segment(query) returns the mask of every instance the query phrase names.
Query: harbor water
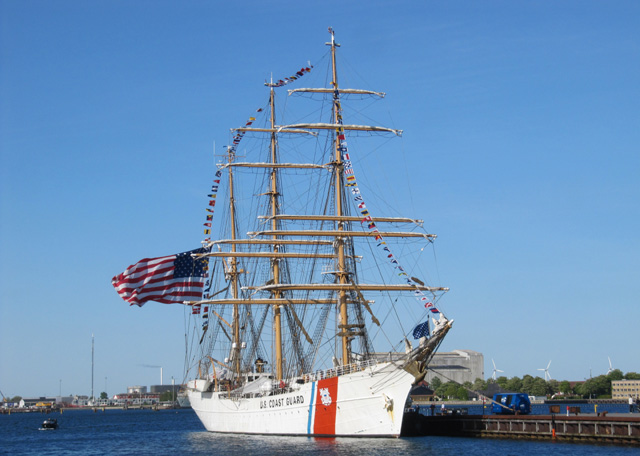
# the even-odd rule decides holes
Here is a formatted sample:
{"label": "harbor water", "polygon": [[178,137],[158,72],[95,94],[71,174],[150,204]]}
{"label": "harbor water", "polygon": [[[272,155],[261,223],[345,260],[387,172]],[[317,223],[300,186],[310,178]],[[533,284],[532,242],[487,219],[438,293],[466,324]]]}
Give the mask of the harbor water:
{"label": "harbor water", "polygon": [[[477,455],[638,455],[638,449],[618,446],[532,441],[480,439],[448,437],[422,437],[394,439],[289,437],[225,435],[206,432],[191,409],[154,411],[150,410],[108,410],[104,411],[78,410],[46,415],[38,413],[14,413],[10,415],[0,415],[0,454],[13,455],[194,455],[245,455],[252,454],[285,456],[305,454],[322,455],[373,455],[406,454],[442,456]],[[45,418],[57,418],[60,429],[43,431],[39,429]]]}

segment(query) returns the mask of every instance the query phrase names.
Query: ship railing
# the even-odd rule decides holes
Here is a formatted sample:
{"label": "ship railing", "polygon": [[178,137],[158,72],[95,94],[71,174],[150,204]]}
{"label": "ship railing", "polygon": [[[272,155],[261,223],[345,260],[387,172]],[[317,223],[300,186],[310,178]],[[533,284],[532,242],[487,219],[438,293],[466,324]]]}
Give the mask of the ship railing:
{"label": "ship railing", "polygon": [[248,393],[244,393],[240,390],[222,391],[220,396],[231,399],[249,398],[258,397],[270,396],[294,392],[303,384],[313,382],[363,371],[380,363],[376,358],[366,360],[317,371],[297,377],[271,382],[271,388],[265,391]]}
{"label": "ship railing", "polygon": [[291,392],[296,390],[296,385],[299,385],[311,382],[315,382],[326,379],[345,375],[363,371],[379,363],[378,359],[368,359],[370,360],[360,361],[353,363],[317,371],[287,380],[276,381],[272,382],[271,394],[281,394]]}
{"label": "ship railing", "polygon": [[[368,359],[370,360],[361,361],[345,365],[338,366],[323,370],[319,370],[310,374],[301,376],[305,383],[312,381],[317,381],[328,378],[336,377],[362,371],[369,367],[379,364],[377,359]],[[300,379],[299,377],[293,381]]]}

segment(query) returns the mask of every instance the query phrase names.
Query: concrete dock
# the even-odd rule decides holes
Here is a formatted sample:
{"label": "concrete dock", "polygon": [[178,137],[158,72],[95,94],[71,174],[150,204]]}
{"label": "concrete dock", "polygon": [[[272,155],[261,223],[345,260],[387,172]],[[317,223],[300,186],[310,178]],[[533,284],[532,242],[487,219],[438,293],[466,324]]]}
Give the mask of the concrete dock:
{"label": "concrete dock", "polygon": [[404,418],[402,436],[424,436],[429,435],[492,438],[527,439],[557,441],[608,443],[623,445],[640,446],[640,417],[636,414],[609,414],[605,416],[586,415],[580,416],[552,415],[462,415],[426,416],[416,412],[407,412]]}

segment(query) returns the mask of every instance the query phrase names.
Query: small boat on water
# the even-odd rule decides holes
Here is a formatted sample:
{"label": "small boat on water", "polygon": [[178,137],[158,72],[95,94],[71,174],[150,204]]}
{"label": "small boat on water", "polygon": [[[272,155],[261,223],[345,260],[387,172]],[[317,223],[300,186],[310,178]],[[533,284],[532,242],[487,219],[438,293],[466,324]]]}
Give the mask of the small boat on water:
{"label": "small boat on water", "polygon": [[54,430],[58,429],[58,424],[57,419],[53,419],[49,418],[49,419],[44,420],[40,429],[41,430]]}

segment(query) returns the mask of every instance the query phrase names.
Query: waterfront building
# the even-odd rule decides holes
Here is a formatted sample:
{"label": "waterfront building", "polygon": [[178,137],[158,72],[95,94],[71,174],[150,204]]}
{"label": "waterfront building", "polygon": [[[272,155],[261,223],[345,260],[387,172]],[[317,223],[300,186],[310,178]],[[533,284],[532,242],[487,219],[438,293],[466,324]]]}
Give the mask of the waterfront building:
{"label": "waterfront building", "polygon": [[623,380],[612,381],[612,399],[627,399],[631,396],[632,398],[636,399],[640,398],[640,380],[627,380],[623,379]]}
{"label": "waterfront building", "polygon": [[24,403],[23,407],[30,408],[51,408],[56,402],[56,397],[46,397],[42,396],[35,398],[24,398],[20,401]]}
{"label": "waterfront building", "polygon": [[57,406],[64,407],[68,407],[68,406],[72,405],[74,398],[73,396],[58,396],[55,398],[56,404]]}
{"label": "waterfront building", "polygon": [[[158,403],[160,395],[156,393],[148,393],[115,394],[111,402],[118,406],[131,405],[153,405]],[[146,386],[145,389],[146,392]]]}
{"label": "waterfront building", "polygon": [[77,407],[83,407],[91,405],[90,402],[91,402],[89,396],[83,395],[77,395],[73,397],[72,406]]}

